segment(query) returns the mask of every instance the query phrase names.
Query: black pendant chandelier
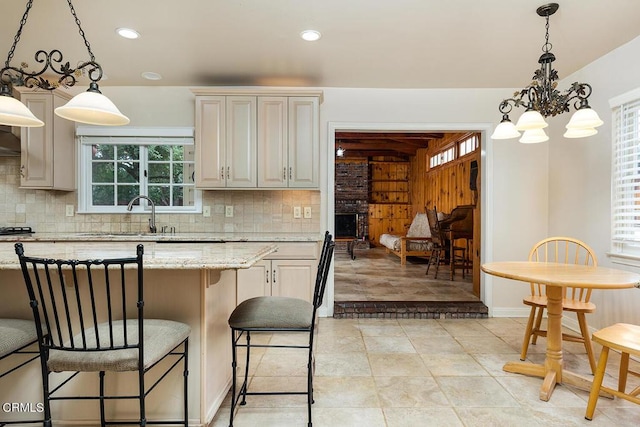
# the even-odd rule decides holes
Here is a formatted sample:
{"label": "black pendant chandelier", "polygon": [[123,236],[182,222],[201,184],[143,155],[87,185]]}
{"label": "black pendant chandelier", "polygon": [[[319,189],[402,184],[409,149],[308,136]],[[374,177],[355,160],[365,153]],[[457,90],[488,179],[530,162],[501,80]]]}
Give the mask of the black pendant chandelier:
{"label": "black pendant chandelier", "polygon": [[[492,135],[492,139],[508,139],[520,137],[520,143],[534,143],[547,141],[549,138],[543,129],[549,125],[543,118],[558,115],[569,112],[572,105],[576,110],[566,126],[567,130],[563,136],[570,138],[580,138],[590,136],[598,133],[595,128],[603,124],[595,111],[590,108],[588,99],[592,91],[590,84],[574,82],[565,92],[560,92],[557,88],[558,72],[551,66],[556,58],[551,51],[552,45],[549,41],[549,17],[555,13],[560,6],[556,3],[551,3],[541,6],[537,10],[537,14],[546,19],[546,27],[545,42],[542,48],[543,52],[539,59],[540,68],[535,71],[531,84],[523,89],[514,93],[513,97],[502,101],[499,105],[499,110],[503,115],[502,120]],[[515,125],[510,120],[509,115],[514,107],[524,107],[526,110]],[[524,132],[521,136],[520,131]]]}
{"label": "black pendant chandelier", "polygon": [[[91,80],[88,90],[74,97],[66,104],[55,109],[55,113],[59,116],[72,121],[97,125],[124,125],[129,123],[129,119],[121,113],[113,103],[101,93],[98,87],[98,82],[103,76],[102,68],[96,61],[71,1],[67,0],[68,6],[89,54],[89,60],[81,63],[75,68],[71,67],[69,62],[65,62],[60,50],[54,49],[49,52],[38,50],[35,54],[35,60],[37,64],[42,64],[42,69],[31,72],[25,69],[29,67],[23,63],[19,68],[10,64],[28,18],[29,12],[33,4],[33,0],[28,0],[20,25],[6,59],[4,66],[0,71],[0,124],[12,126],[33,127],[45,125],[26,106],[12,96],[12,86],[24,86],[28,88],[36,88],[51,91],[61,86],[66,87],[71,87],[75,85],[78,77],[85,75]],[[43,76],[47,71],[58,75],[57,80],[51,81]]]}

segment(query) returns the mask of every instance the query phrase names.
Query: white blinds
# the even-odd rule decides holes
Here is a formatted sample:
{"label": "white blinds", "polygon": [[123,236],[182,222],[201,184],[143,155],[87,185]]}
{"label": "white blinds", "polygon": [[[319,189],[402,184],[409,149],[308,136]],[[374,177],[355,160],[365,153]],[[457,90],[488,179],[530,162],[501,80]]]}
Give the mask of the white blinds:
{"label": "white blinds", "polygon": [[614,244],[619,244],[640,242],[640,96],[634,100],[628,101],[613,107],[613,159],[612,202],[612,240]]}

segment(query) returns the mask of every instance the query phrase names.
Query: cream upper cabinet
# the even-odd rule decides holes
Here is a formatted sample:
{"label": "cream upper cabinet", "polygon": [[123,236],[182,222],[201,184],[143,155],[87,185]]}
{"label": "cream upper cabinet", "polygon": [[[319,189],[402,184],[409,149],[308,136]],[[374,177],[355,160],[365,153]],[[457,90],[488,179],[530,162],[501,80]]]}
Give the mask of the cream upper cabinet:
{"label": "cream upper cabinet", "polygon": [[31,110],[33,114],[46,124],[41,127],[21,128],[21,149],[20,188],[48,189],[72,191],[76,189],[76,173],[75,124],[54,114],[54,109],[67,103],[71,96],[57,91],[25,91],[21,90],[19,96],[21,101]]}
{"label": "cream upper cabinet", "polygon": [[318,97],[258,97],[258,186],[262,188],[318,188],[319,184],[319,101]]}
{"label": "cream upper cabinet", "polygon": [[225,188],[300,188],[317,189],[319,185],[319,110],[321,91],[258,90],[254,91],[229,89],[200,88],[192,90],[196,95],[196,185],[202,189]]}
{"label": "cream upper cabinet", "polygon": [[256,96],[196,96],[196,185],[201,188],[255,188],[257,183],[256,150]]}
{"label": "cream upper cabinet", "polygon": [[297,188],[319,188],[319,182],[319,101],[318,97],[291,97],[288,101],[288,169],[288,187]]}

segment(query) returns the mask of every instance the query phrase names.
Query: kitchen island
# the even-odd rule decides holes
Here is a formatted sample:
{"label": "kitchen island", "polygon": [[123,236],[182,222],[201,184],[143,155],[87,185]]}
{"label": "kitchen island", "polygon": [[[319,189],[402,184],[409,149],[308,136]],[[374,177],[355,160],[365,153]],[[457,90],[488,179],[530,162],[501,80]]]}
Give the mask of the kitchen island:
{"label": "kitchen island", "polygon": [[[190,426],[205,426],[212,419],[227,393],[231,377],[230,335],[227,319],[237,303],[237,271],[248,269],[279,248],[274,242],[188,243],[175,240],[170,244],[147,241],[131,237],[121,241],[106,240],[84,241],[68,240],[42,241],[30,236],[18,239],[15,235],[12,241],[0,240],[0,316],[31,319],[31,312],[14,245],[17,240],[22,240],[26,255],[51,258],[82,259],[134,256],[137,243],[144,243],[145,317],[150,318],[163,318],[184,322],[191,326],[189,357],[189,404]],[[33,363],[0,380],[0,402],[37,403],[42,401],[38,363]],[[172,372],[149,396],[147,404],[149,418],[164,417],[180,417],[181,408],[181,372]],[[98,404],[86,401],[63,401],[54,403],[52,410],[56,425],[98,425]],[[137,382],[134,375],[126,373],[112,376],[107,382],[114,392],[126,391]],[[137,411],[132,402],[118,402],[108,406],[111,414],[117,413],[119,417],[133,417]],[[97,375],[84,375],[71,386],[97,391]],[[33,414],[1,413],[0,420],[19,419]],[[2,361],[1,370],[9,364]]]}

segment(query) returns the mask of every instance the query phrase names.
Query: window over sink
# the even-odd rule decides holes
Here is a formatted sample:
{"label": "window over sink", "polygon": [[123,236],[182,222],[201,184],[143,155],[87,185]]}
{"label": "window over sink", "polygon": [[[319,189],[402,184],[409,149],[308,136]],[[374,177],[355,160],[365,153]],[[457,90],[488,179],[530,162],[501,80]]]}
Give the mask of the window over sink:
{"label": "window over sink", "polygon": [[[138,195],[144,195],[154,200],[157,212],[186,213],[194,213],[201,212],[201,191],[196,189],[194,180],[195,168],[193,128],[135,128],[131,127],[111,128],[88,126],[82,126],[77,128],[77,135],[80,141],[78,206],[81,213],[126,213],[128,202]],[[133,212],[138,212],[150,209],[145,200],[140,200],[140,205],[135,205]]]}

